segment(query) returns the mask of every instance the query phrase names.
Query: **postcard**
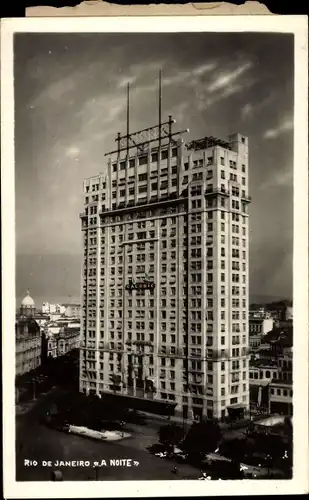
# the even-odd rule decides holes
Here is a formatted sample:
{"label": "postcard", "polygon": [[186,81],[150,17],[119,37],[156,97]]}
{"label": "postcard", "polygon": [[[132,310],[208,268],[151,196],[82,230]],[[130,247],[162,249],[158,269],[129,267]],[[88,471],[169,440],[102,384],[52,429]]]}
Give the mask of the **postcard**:
{"label": "postcard", "polygon": [[3,351],[4,494],[6,498],[201,496],[304,493],[308,491],[308,30],[305,16],[218,16],[47,18],[6,19],[2,24],[2,186]]}

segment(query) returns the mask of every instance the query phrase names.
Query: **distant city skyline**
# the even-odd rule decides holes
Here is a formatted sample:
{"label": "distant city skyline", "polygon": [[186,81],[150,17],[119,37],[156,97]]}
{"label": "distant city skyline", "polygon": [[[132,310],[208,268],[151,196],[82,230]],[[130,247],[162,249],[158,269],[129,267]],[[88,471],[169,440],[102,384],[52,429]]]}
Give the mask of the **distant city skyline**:
{"label": "distant city skyline", "polygon": [[226,139],[229,133],[240,132],[248,136],[250,153],[249,182],[252,201],[250,208],[250,294],[252,298],[259,295],[281,298],[292,298],[293,186],[293,89],[294,80],[293,36],[284,34],[234,33],[174,34],[15,34],[16,213],[16,288],[17,302],[25,295],[28,287],[36,302],[68,301],[69,294],[74,302],[79,301],[82,250],[79,214],[82,210],[82,180],[104,170],[104,153],[114,147],[114,139],[118,131],[125,132],[125,85],[131,81],[131,131],[153,125],[157,120],[157,79],[159,68],[163,70],[163,99],[164,119],[171,113],[181,128],[190,128],[186,138],[212,135]]}

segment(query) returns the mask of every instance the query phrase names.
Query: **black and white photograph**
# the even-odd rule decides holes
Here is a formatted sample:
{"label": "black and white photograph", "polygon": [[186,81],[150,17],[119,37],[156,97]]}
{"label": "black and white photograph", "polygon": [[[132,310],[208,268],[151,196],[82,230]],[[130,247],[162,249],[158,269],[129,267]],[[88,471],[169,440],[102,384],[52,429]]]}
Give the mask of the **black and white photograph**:
{"label": "black and white photograph", "polygon": [[[258,15],[255,23],[204,20],[201,28],[172,18],[169,23],[153,18],[134,29],[134,21],[121,31],[113,17],[101,27],[76,21],[61,25],[61,20],[25,20],[16,28],[8,23],[1,36],[7,49],[2,76],[2,112],[4,157],[2,173],[3,201],[4,336],[3,351],[5,408],[4,426],[10,460],[9,480],[18,486],[19,497],[52,495],[55,482],[74,484],[74,496],[89,494],[89,483],[109,497],[114,483],[116,496],[126,496],[144,480],[143,496],[155,496],[158,483],[175,496],[217,494],[230,491],[248,494],[263,485],[264,494],[304,491],[308,454],[301,442],[307,443],[308,405],[308,226],[307,47],[307,25],[303,17],[288,16],[282,27]],[[9,88],[11,100],[4,95]]]}

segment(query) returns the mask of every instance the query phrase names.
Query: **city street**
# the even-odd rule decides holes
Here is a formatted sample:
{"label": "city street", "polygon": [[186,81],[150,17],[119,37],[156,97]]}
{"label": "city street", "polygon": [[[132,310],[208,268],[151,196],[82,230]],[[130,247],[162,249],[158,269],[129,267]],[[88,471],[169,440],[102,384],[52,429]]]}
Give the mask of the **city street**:
{"label": "city street", "polygon": [[[132,437],[116,443],[99,442],[89,439],[53,430],[40,423],[40,417],[52,403],[61,394],[62,390],[57,388],[37,402],[29,413],[17,417],[16,435],[17,457],[16,461],[17,475],[16,479],[20,481],[51,480],[52,469],[63,470],[63,480],[122,480],[197,479],[200,471],[186,464],[177,466],[178,470],[176,475],[172,471],[174,463],[151,455],[145,448],[149,445],[157,441],[157,430],[163,422],[156,420],[148,426],[127,425],[126,429],[132,432]],[[138,461],[140,465],[129,467],[102,467],[97,471],[92,467],[45,467],[41,465],[41,461],[69,460],[99,462],[103,459],[108,463],[110,459],[124,459],[129,457],[134,461]],[[24,460],[35,460],[39,463],[36,467],[24,466]]]}
{"label": "city street", "polygon": [[[61,470],[63,474],[63,480],[149,480],[198,479],[200,470],[187,464],[177,464],[177,475],[173,471],[176,462],[151,455],[147,450],[148,446],[158,442],[158,431],[162,425],[169,422],[168,419],[147,415],[147,425],[126,424],[124,430],[132,435],[118,442],[103,442],[51,429],[41,422],[42,415],[56,402],[67,395],[67,391],[57,386],[44,395],[39,396],[37,400],[25,404],[25,413],[19,405],[17,409],[16,426],[16,449],[17,453],[16,464],[16,479],[20,481],[51,480],[52,470]],[[246,428],[232,429],[226,427],[223,432],[223,439],[241,438]],[[57,461],[90,461],[90,466],[62,467],[57,467]],[[110,466],[109,461],[114,459],[119,460],[132,459],[132,466]],[[106,461],[106,466],[96,469],[93,462]],[[37,461],[37,466],[26,466],[24,460]],[[52,461],[52,466],[48,467],[43,465],[43,461]],[[134,466],[133,461],[137,461],[140,465]]]}

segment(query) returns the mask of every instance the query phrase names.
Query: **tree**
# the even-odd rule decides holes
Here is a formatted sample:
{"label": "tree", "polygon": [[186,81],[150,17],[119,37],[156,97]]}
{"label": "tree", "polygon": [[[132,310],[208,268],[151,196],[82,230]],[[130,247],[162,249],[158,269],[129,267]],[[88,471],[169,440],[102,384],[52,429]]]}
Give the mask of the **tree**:
{"label": "tree", "polygon": [[159,438],[159,442],[164,445],[167,449],[171,449],[176,445],[183,439],[184,433],[183,428],[175,424],[166,424],[168,425],[161,426],[158,432]]}
{"label": "tree", "polygon": [[236,461],[243,461],[245,455],[253,451],[253,444],[252,440],[249,440],[245,438],[237,438],[233,439],[224,440],[220,446],[220,451],[223,455]]}
{"label": "tree", "polygon": [[119,390],[121,382],[121,376],[119,375],[113,374],[111,375],[111,379],[113,386],[113,391],[115,395],[118,389]]}
{"label": "tree", "polygon": [[211,420],[201,421],[201,422],[192,424],[192,425],[184,441],[183,447],[188,454],[193,458],[200,458],[202,454],[214,451],[218,446],[219,442],[221,438],[221,430],[218,423]]}

